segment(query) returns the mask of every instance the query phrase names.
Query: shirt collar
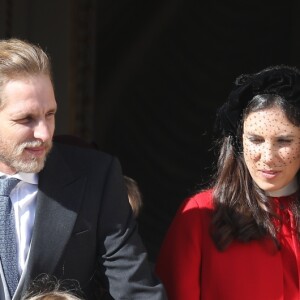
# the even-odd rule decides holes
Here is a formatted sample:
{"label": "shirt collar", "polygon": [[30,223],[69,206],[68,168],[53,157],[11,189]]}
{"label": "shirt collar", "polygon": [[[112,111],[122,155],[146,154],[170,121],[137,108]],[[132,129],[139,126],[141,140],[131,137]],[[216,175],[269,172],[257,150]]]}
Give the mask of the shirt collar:
{"label": "shirt collar", "polygon": [[9,177],[11,177],[19,179],[22,181],[32,184],[38,184],[38,174],[36,173],[28,173],[20,172],[15,174],[11,176],[8,175],[4,173],[0,172],[0,176]]}

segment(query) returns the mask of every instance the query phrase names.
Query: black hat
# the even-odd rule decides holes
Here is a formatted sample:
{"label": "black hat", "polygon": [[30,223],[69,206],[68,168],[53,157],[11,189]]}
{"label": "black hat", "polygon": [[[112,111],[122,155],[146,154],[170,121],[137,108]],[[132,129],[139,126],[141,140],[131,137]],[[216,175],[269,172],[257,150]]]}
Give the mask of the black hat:
{"label": "black hat", "polygon": [[248,104],[256,95],[271,94],[280,96],[291,104],[300,108],[300,72],[297,68],[281,65],[283,66],[276,66],[267,68],[257,73],[242,75],[237,78],[234,84],[234,87],[229,95],[228,100],[224,105],[222,105],[217,114],[217,121],[216,123],[217,129],[221,131],[224,136],[235,136],[237,133],[237,129],[241,121],[244,109],[246,108]]}

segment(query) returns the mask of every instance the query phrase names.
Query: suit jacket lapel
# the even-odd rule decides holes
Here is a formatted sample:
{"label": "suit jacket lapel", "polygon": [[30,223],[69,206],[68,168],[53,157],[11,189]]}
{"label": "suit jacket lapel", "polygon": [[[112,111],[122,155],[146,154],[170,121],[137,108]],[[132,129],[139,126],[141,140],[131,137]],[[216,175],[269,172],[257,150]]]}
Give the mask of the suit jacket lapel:
{"label": "suit jacket lapel", "polygon": [[39,189],[37,197],[37,205],[31,245],[26,273],[25,286],[38,275],[42,273],[52,274],[53,273],[69,239],[76,220],[78,210],[83,197],[86,180],[86,176],[80,176],[72,173],[61,156],[56,149],[53,149],[44,169],[40,174],[39,179]]}

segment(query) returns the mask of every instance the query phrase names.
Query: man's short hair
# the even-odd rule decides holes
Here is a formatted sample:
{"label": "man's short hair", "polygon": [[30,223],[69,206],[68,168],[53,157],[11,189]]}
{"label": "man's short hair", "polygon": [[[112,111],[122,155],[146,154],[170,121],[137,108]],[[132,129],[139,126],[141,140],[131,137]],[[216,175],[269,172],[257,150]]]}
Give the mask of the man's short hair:
{"label": "man's short hair", "polygon": [[13,38],[11,39],[6,39],[0,40],[0,102],[1,100],[1,94],[3,87],[9,80],[16,79],[22,77],[43,74],[49,76],[52,82],[52,76],[51,65],[50,60],[48,56],[39,46],[23,40]]}

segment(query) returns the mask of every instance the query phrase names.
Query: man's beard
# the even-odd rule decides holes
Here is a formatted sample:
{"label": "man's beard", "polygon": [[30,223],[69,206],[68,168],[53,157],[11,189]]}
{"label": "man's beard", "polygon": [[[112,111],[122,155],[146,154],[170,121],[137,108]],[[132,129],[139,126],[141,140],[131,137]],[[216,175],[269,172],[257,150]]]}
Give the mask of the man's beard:
{"label": "man's beard", "polygon": [[[9,142],[0,139],[0,161],[16,171],[16,172],[33,173],[37,173],[41,171],[44,167],[47,155],[50,151],[52,147],[52,141],[44,143],[40,141],[29,141],[21,143],[22,144],[12,146]],[[33,155],[30,155],[30,153],[26,153],[26,157],[24,157],[24,149],[32,147],[40,147],[42,146],[46,148],[46,154],[42,157],[37,157]]]}

